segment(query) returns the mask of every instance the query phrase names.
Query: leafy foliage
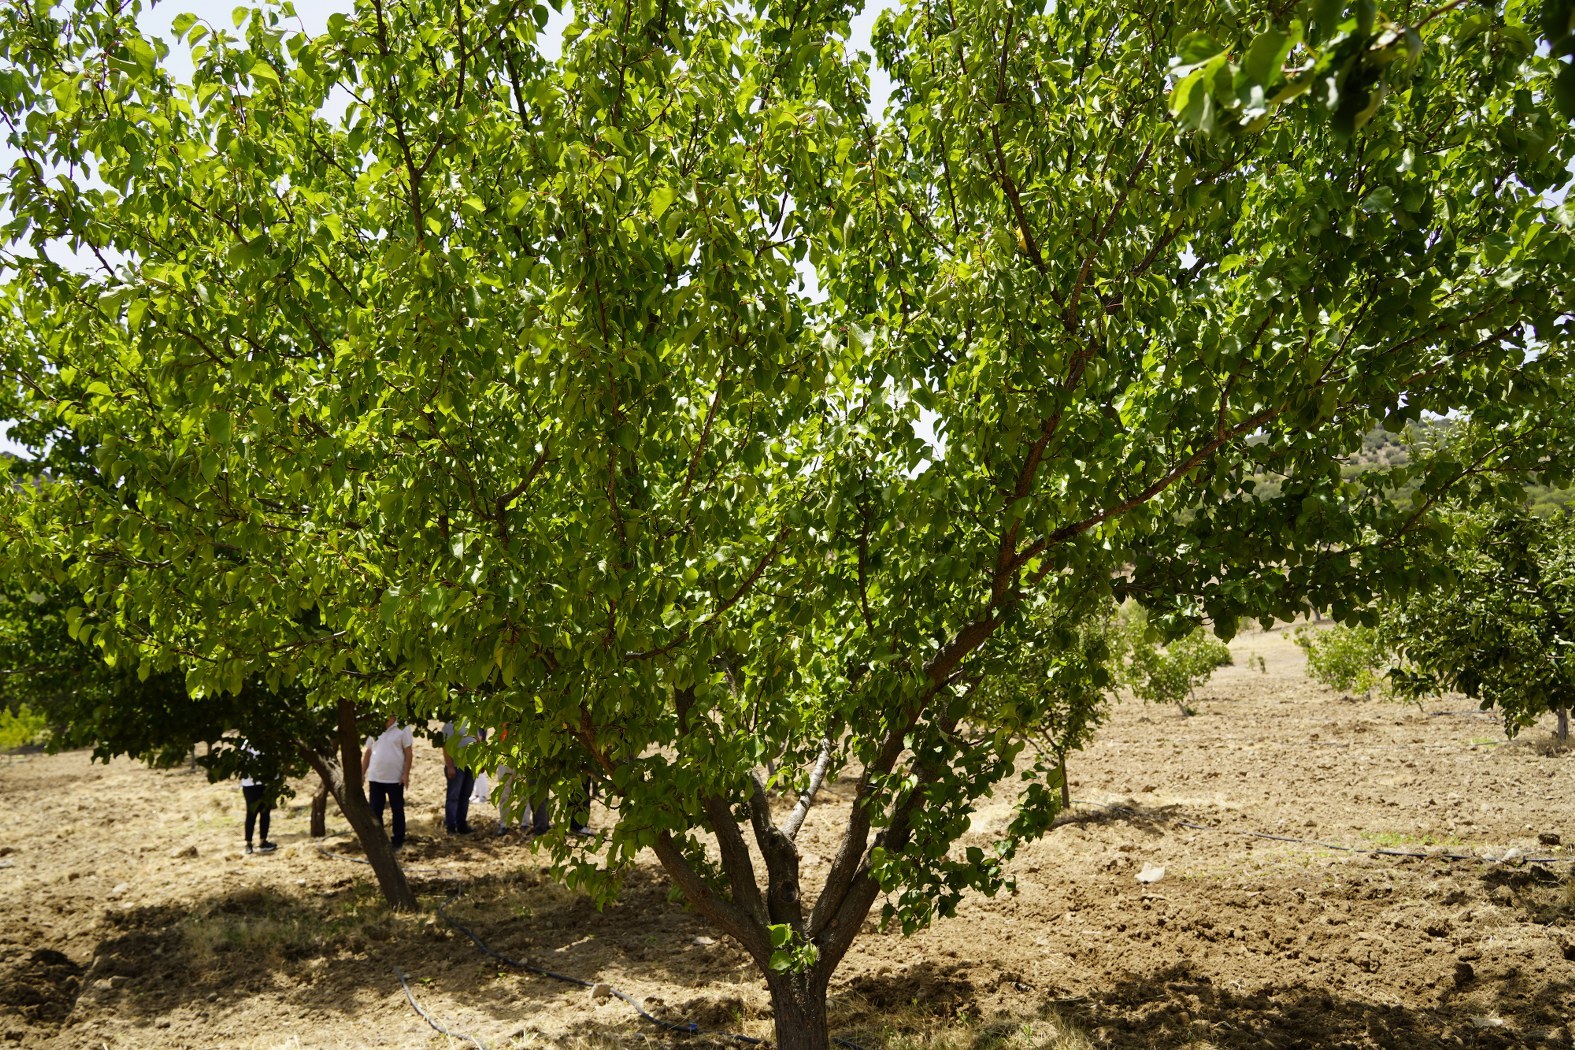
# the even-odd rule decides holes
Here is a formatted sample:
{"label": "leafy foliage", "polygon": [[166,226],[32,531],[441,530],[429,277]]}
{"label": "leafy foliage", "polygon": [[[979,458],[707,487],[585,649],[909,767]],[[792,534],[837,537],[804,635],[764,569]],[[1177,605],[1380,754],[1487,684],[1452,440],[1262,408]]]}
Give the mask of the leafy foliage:
{"label": "leafy foliage", "polygon": [[43,716],[23,704],[13,708],[0,708],[0,751],[11,750],[29,745],[35,744],[44,739],[47,731],[47,722]]}
{"label": "leafy foliage", "polygon": [[[1304,106],[1267,110],[1253,135],[1199,135],[1170,117],[1167,56],[1265,24],[1273,5],[913,3],[879,18],[874,46],[895,87],[884,120],[869,116],[865,61],[845,53],[850,7],[833,1],[577,3],[561,59],[547,61],[535,40],[548,11],[513,1],[368,0],[309,39],[277,8],[239,14],[236,30],[180,20],[196,71],[181,84],[135,27],[136,6],[12,4],[0,16],[0,119],[20,159],[9,175],[1,345],[24,440],[86,449],[90,466],[0,494],[0,521],[38,567],[82,595],[77,634],[141,674],[180,673],[197,699],[299,685],[315,709],[377,708],[519,726],[493,754],[567,792],[589,775],[615,815],[598,853],[550,842],[560,876],[604,894],[638,850],[652,847],[681,890],[767,972],[782,1031],[824,1046],[824,985],[878,899],[910,929],[965,892],[1002,888],[1000,857],[1048,824],[1059,800],[1034,790],[996,848],[955,848],[979,802],[1018,772],[1028,737],[1052,722],[1065,740],[1099,682],[1081,624],[1105,602],[1141,601],[1165,635],[1332,605],[1342,617],[1424,577],[1414,553],[1445,540],[1434,504],[1463,483],[1520,488],[1535,471],[1567,481],[1568,375],[1572,211],[1540,196],[1575,154],[1571,134],[1521,105],[1551,91],[1560,65],[1525,46],[1522,8],[1488,10],[1493,47],[1446,47],[1484,14],[1447,8],[1424,27],[1390,100],[1347,139]],[[1342,478],[1340,465],[1376,422],[1398,427],[1429,414],[1467,413],[1497,453],[1483,462],[1428,456],[1407,469],[1415,496],[1395,501],[1393,477]],[[794,839],[819,773],[850,778],[854,802],[818,893],[803,894]],[[1061,702],[987,684],[996,675],[1046,680],[1053,666],[1073,684]],[[808,961],[771,971],[783,925]],[[1262,473],[1286,478],[1273,498],[1252,498]],[[1044,643],[1051,663],[1036,670],[1017,651]]]}
{"label": "leafy foliage", "polygon": [[1453,688],[1501,713],[1511,736],[1547,712],[1575,706],[1575,681],[1570,656],[1575,643],[1575,518],[1567,513],[1544,519],[1522,513],[1463,520],[1449,552],[1450,582],[1406,601],[1386,622],[1404,662],[1390,677],[1406,695],[1425,696]]}
{"label": "leafy foliage", "polygon": [[1201,626],[1161,644],[1141,607],[1133,605],[1122,609],[1121,628],[1126,650],[1125,682],[1135,696],[1147,702],[1176,704],[1183,714],[1189,716],[1196,712],[1188,701],[1195,699],[1196,688],[1205,683],[1218,668],[1231,665],[1233,661],[1228,646]]}
{"label": "leafy foliage", "polygon": [[[140,677],[134,668],[107,662],[70,635],[80,612],[69,591],[37,579],[20,586],[14,579],[0,593],[0,709],[29,713],[28,724],[47,731],[47,746],[53,751],[90,747],[96,761],[127,755],[159,768],[172,768],[194,759],[213,781],[260,773],[278,781],[308,772],[301,751],[303,744],[331,750],[332,729],[303,704],[299,693],[271,695],[259,690],[196,701],[189,695],[182,674],[163,672]],[[237,733],[268,758],[266,770],[257,766],[255,757],[240,748]]]}
{"label": "leafy foliage", "polygon": [[1467,6],[1457,0],[1425,11],[1408,5],[1384,9],[1374,0],[1307,0],[1276,11],[1268,26],[1244,21],[1217,31],[1196,31],[1180,39],[1170,64],[1176,80],[1169,99],[1172,111],[1190,126],[1209,133],[1218,123],[1250,133],[1262,129],[1277,108],[1298,101],[1326,117],[1335,135],[1346,140],[1372,120],[1389,96],[1406,97],[1429,50],[1423,34],[1432,23],[1464,7],[1447,36],[1433,34],[1434,46],[1458,50],[1482,64],[1515,63],[1539,51],[1539,42],[1557,74],[1541,99],[1529,95],[1515,99],[1529,147],[1538,150],[1557,135],[1559,118],[1575,119],[1575,68],[1559,59],[1575,56],[1575,4],[1568,0],[1524,0]]}
{"label": "leafy foliage", "polygon": [[1306,655],[1308,676],[1338,692],[1370,694],[1385,685],[1387,673],[1396,654],[1388,632],[1380,628],[1335,625],[1327,628],[1302,627],[1296,630],[1294,640]]}

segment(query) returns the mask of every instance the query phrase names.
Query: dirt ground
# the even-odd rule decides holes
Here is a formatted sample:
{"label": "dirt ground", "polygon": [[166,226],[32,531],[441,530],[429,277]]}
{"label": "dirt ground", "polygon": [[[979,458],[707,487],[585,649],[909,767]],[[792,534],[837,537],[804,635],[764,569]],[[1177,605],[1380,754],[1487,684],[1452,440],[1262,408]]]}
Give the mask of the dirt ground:
{"label": "dirt ground", "polygon": [[[1235,663],[1202,691],[1196,717],[1126,702],[1071,769],[1074,797],[1085,803],[1015,862],[1016,894],[968,902],[959,916],[911,938],[870,929],[841,968],[831,990],[834,1033],[862,1047],[1019,1046],[1162,1048],[1570,1046],[1575,1016],[1575,754],[1550,750],[1551,720],[1507,743],[1497,722],[1458,698],[1419,707],[1335,696],[1304,679],[1301,655],[1282,633],[1238,638]],[[384,910],[335,813],[326,845],[307,839],[306,790],[274,819],[275,855],[243,855],[240,789],[125,762],[94,766],[84,753],[0,758],[0,1047],[324,1048],[475,1046],[438,1034],[410,1004],[399,978],[435,1022],[492,1047],[725,1046],[720,1037],[663,1034],[621,999],[508,968],[483,954],[435,910],[462,889],[446,910],[502,954],[617,988],[662,1019],[759,1037],[770,1034],[767,995],[742,954],[674,903],[653,859],[632,877],[622,900],[602,913],[543,878],[540,862],[516,838],[442,836],[440,754],[419,745],[405,862],[425,907],[412,917]],[[826,858],[842,818],[835,799],[818,808],[801,840]],[[972,836],[985,843],[1007,818],[1008,799],[979,811]]]}

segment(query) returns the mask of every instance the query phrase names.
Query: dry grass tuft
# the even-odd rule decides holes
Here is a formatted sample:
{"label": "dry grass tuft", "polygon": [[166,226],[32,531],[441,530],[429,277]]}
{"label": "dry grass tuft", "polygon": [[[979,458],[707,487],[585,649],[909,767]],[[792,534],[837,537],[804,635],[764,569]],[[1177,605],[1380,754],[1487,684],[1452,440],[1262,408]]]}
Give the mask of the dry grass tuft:
{"label": "dry grass tuft", "polygon": [[305,959],[365,950],[369,944],[389,941],[399,935],[398,925],[418,920],[395,913],[386,907],[374,886],[359,884],[344,893],[328,899],[301,899],[265,889],[237,892],[187,916],[181,929],[188,964],[196,974],[232,972],[241,960],[249,967],[271,968]]}

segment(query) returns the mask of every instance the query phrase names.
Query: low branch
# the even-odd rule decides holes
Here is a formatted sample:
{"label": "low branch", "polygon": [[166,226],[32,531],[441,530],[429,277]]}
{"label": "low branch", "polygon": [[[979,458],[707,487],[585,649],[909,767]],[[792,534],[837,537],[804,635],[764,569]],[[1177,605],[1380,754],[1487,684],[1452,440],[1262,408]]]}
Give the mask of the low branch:
{"label": "low branch", "polygon": [[763,970],[768,967],[771,954],[771,945],[762,925],[752,921],[741,907],[715,894],[682,853],[670,832],[664,831],[658,836],[653,848],[663,868],[693,906],[727,934],[739,942]]}
{"label": "low branch", "polygon": [[823,739],[818,757],[810,775],[809,781],[804,792],[781,826],[781,833],[790,841],[795,840],[805,821],[830,766],[832,745],[830,739]]}

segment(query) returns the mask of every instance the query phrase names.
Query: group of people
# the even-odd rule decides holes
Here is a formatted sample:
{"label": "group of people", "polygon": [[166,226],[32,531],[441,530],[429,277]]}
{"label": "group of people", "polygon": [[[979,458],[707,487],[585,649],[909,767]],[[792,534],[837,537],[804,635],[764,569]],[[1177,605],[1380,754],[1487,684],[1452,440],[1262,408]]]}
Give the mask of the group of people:
{"label": "group of people", "polygon": [[[406,830],[404,799],[413,760],[415,734],[410,727],[401,725],[391,714],[381,734],[366,739],[362,757],[362,771],[374,817],[382,824],[385,807],[391,810],[391,844],[397,849],[405,842]],[[476,780],[475,769],[462,763],[471,745],[486,740],[486,730],[451,721],[443,725],[443,756],[446,785],[444,817],[445,831],[450,835],[467,835],[475,831],[469,821],[469,809]],[[529,793],[519,813],[518,828],[528,836],[545,834],[552,828],[547,792],[543,788]],[[509,831],[509,815],[519,803],[518,792],[524,789],[517,774],[505,765],[497,769],[498,835]],[[588,781],[577,797],[570,802],[570,833],[585,836],[591,834],[582,815],[588,816],[591,789]],[[507,729],[500,730],[500,740],[506,738]]]}
{"label": "group of people", "polygon": [[[414,756],[414,730],[390,715],[381,733],[366,738],[361,759],[361,771],[373,816],[383,826],[385,809],[391,812],[390,843],[397,850],[406,840],[405,792],[409,786]],[[486,732],[449,720],[442,728],[445,779],[445,831],[450,835],[467,835],[475,831],[469,821],[469,810],[476,783],[476,771],[464,763],[470,745],[486,740]],[[243,741],[242,790],[246,804],[245,853],[270,853],[278,848],[269,838],[271,812],[279,787],[261,770],[265,764],[254,747]],[[546,834],[552,827],[546,787],[530,789],[510,767],[501,765],[496,771],[497,835],[510,831],[510,817],[518,805],[517,826],[526,837]],[[592,834],[586,823],[592,795],[592,783],[587,779],[568,801],[570,834],[585,836]],[[506,738],[507,729],[499,730],[499,740]],[[254,846],[254,839],[260,831],[260,844]]]}

